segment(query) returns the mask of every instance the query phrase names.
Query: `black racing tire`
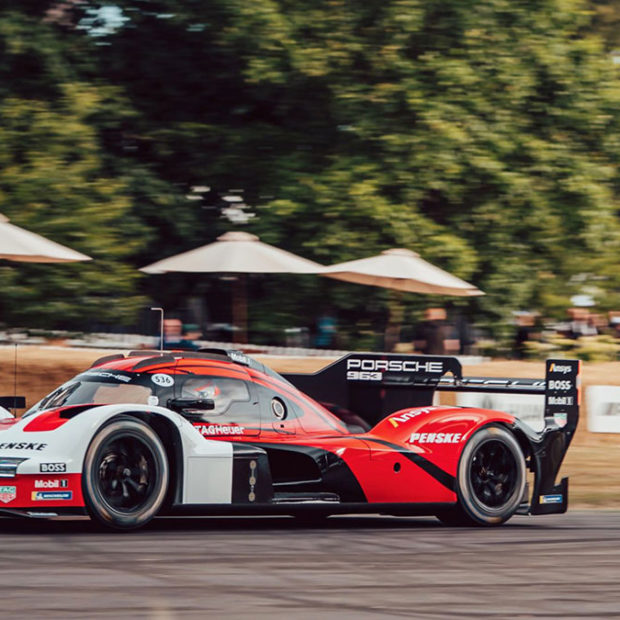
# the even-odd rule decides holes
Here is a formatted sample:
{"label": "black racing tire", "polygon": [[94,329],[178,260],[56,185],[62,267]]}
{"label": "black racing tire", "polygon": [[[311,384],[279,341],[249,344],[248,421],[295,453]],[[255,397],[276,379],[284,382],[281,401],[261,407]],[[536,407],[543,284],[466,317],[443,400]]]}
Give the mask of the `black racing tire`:
{"label": "black racing tire", "polygon": [[518,508],[523,498],[526,482],[526,466],[523,452],[514,435],[507,429],[497,426],[487,426],[478,431],[468,440],[460,459],[456,478],[458,502],[455,508],[436,515],[445,525],[474,526],[478,525],[489,526],[500,525],[512,517]]}
{"label": "black racing tire", "polygon": [[444,525],[452,527],[462,527],[479,525],[470,518],[463,510],[460,505],[457,504],[454,508],[448,509],[435,515],[440,522]]}
{"label": "black racing tire", "polygon": [[165,500],[169,482],[169,469],[166,451],[160,439],[153,429],[141,420],[128,416],[120,416],[101,428],[92,439],[84,459],[82,490],[87,511],[93,520],[109,528],[121,530],[130,530],[144,526],[157,514]]}

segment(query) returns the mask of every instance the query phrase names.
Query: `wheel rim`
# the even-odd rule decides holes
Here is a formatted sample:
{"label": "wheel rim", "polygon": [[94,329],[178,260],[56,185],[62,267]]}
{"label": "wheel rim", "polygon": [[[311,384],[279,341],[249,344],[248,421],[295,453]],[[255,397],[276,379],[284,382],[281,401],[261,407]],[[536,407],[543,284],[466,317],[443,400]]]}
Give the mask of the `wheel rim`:
{"label": "wheel rim", "polygon": [[132,513],[141,509],[149,500],[156,483],[158,471],[155,458],[151,449],[142,441],[135,437],[123,437],[110,440],[102,446],[97,474],[98,488],[102,498],[109,506],[120,512],[127,513]]}
{"label": "wheel rim", "polygon": [[473,456],[470,469],[470,481],[475,497],[480,503],[489,508],[496,509],[502,507],[512,498],[518,483],[518,471],[517,462],[512,452],[506,444],[497,440],[489,440],[480,445]]}

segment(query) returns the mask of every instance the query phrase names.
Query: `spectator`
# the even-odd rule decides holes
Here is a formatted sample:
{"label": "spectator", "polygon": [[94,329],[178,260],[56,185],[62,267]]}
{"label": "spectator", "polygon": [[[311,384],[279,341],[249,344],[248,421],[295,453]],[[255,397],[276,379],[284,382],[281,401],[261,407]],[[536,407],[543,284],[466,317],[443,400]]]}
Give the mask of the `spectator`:
{"label": "spectator", "polygon": [[459,342],[458,351],[458,355],[472,355],[472,349],[476,342],[474,330],[468,319],[462,314],[458,314],[456,320],[455,326],[456,336]]}
{"label": "spectator", "polygon": [[442,308],[428,308],[424,314],[424,320],[417,325],[414,337],[414,349],[428,355],[446,355],[446,340],[448,336],[449,327],[446,322],[446,311]]}
{"label": "spectator", "polygon": [[334,346],[337,329],[337,325],[336,320],[329,311],[325,311],[317,320],[317,329],[315,339],[315,346],[318,348],[330,349]]}
{"label": "spectator", "polygon": [[616,338],[620,338],[620,312],[616,311],[610,311],[608,315],[609,317],[609,329],[612,336]]}
{"label": "spectator", "polygon": [[[164,349],[171,350],[196,350],[200,347],[193,342],[194,338],[199,335],[197,332],[193,332],[189,335],[185,335],[185,331],[182,322],[178,319],[166,319],[164,322]],[[195,328],[196,330],[196,326],[191,326]]]}
{"label": "spectator", "polygon": [[597,329],[591,320],[589,311],[585,308],[576,307],[568,310],[570,320],[568,330],[567,337],[574,339],[578,339],[582,336],[592,336],[598,333]]}
{"label": "spectator", "polygon": [[517,330],[515,335],[514,348],[514,354],[516,359],[524,359],[526,356],[526,342],[534,340],[540,340],[540,335],[536,327],[536,315],[529,312],[522,312],[517,315]]}

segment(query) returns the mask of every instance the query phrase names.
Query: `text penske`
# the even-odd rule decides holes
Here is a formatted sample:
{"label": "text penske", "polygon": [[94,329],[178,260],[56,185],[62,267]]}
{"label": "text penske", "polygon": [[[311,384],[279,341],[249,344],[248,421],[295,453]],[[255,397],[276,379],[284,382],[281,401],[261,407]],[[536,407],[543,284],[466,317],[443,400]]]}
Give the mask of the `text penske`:
{"label": "text penske", "polygon": [[5,449],[28,450],[34,450],[39,451],[44,450],[47,445],[46,443],[39,443],[35,442],[31,443],[25,442],[7,442],[3,443],[0,443],[0,450]]}
{"label": "text penske", "polygon": [[422,433],[417,432],[410,434],[409,443],[422,444],[441,444],[450,443],[452,444],[461,442],[462,433],[447,433],[443,432],[435,433],[432,432],[428,433]]}

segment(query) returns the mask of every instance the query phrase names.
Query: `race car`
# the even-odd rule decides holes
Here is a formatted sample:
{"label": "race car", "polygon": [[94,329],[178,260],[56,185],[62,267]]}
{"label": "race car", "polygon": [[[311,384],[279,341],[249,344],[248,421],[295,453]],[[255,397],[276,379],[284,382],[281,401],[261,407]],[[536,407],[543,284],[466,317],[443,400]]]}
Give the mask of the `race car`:
{"label": "race car", "polygon": [[[435,515],[446,524],[493,525],[505,522],[517,511],[534,515],[567,511],[568,479],[554,482],[577,425],[579,408],[579,361],[547,360],[545,380],[464,378],[460,362],[452,357],[351,353],[315,374],[280,375],[254,359],[235,350],[205,350],[198,352],[137,352],[108,356],[50,393],[18,419],[6,412],[0,422],[0,515],[37,517],[84,513],[107,527],[127,530],[143,526],[155,516],[177,514],[286,514],[317,518],[340,513],[377,513],[393,515]],[[510,414],[492,410],[432,405],[436,390],[535,393],[545,399],[545,428],[539,433]]]}

